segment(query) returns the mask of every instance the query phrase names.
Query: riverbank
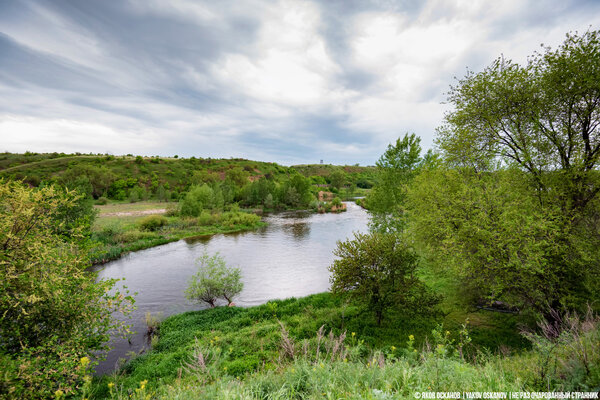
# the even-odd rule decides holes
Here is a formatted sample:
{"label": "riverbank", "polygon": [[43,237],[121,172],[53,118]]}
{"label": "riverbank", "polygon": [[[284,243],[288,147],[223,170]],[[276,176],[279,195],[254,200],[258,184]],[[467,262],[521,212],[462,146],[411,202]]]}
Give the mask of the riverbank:
{"label": "riverbank", "polygon": [[[444,318],[404,316],[400,310],[380,328],[356,306],[349,303],[343,298],[322,293],[302,298],[276,301],[250,308],[224,307],[175,315],[165,320],[159,327],[159,335],[151,351],[132,360],[120,372],[94,379],[94,398],[143,398],[148,395],[154,398],[379,398],[405,398],[422,391],[504,391],[579,390],[596,381],[593,374],[582,377],[573,365],[578,360],[572,351],[575,346],[595,348],[594,341],[598,339],[598,320],[592,321],[576,342],[567,338],[556,347],[550,361],[559,367],[545,372],[546,381],[540,382],[540,365],[547,362],[544,350],[527,350],[527,342],[517,333],[514,324],[509,333],[494,323],[505,323],[516,318],[487,312],[479,312],[481,322],[469,327],[439,325],[448,321]],[[598,372],[597,356],[590,365]],[[481,341],[481,338],[494,338],[496,343]],[[523,343],[510,348],[508,344]]]}
{"label": "riverbank", "polygon": [[204,212],[201,216],[196,218],[173,216],[163,216],[168,209],[165,203],[158,202],[130,203],[115,203],[96,207],[99,213],[92,230],[92,242],[95,243],[90,252],[92,264],[100,264],[117,259],[130,252],[146,249],[183,239],[198,236],[206,236],[221,233],[233,233],[254,230],[266,225],[259,216],[249,211],[239,209],[225,212]]}

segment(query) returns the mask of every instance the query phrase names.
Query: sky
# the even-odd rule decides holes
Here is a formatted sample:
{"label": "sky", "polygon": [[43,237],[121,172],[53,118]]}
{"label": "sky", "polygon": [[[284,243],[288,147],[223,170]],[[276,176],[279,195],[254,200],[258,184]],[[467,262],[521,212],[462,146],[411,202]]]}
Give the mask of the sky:
{"label": "sky", "polygon": [[432,148],[436,130],[450,106],[444,103],[449,87],[468,70],[480,71],[500,56],[522,63],[543,44],[557,47],[569,32],[600,29],[600,1],[550,0],[323,0],[319,1],[269,0],[53,0],[0,0],[0,151],[70,152],[225,158],[236,157],[285,164],[320,163],[373,165],[388,145],[407,132],[420,135],[424,149]]}

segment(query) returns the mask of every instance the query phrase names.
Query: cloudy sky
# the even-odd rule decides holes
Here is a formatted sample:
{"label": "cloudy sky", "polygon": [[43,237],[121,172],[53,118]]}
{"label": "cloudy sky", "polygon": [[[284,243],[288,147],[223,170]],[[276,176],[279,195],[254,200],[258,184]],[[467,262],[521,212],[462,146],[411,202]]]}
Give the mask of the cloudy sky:
{"label": "cloudy sky", "polygon": [[501,54],[521,63],[543,43],[554,47],[562,42],[566,32],[600,28],[600,1],[484,0],[323,0],[319,1],[271,0],[130,0],[0,1],[0,151],[70,152],[215,157],[239,157],[290,164],[300,163],[373,164],[388,144],[407,131],[421,135],[425,149],[430,147],[445,110],[445,95],[455,76],[464,76],[467,67],[478,72]]}

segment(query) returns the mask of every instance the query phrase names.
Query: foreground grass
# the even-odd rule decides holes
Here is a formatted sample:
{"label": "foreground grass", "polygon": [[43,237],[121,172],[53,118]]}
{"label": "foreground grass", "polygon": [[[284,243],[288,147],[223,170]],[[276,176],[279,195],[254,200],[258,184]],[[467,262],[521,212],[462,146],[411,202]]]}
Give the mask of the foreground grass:
{"label": "foreground grass", "polygon": [[[583,333],[563,338],[555,345],[538,337],[532,350],[514,328],[519,317],[486,312],[469,313],[469,317],[481,323],[465,331],[448,329],[456,316],[419,317],[404,315],[399,311],[381,327],[377,327],[371,317],[341,298],[325,293],[304,298],[270,302],[264,305],[245,309],[224,307],[172,316],[161,324],[159,339],[150,352],[132,360],[119,372],[96,379],[89,394],[96,398],[160,398],[171,399],[216,398],[282,399],[295,398],[363,398],[372,399],[412,397],[415,391],[463,391],[576,390],[586,390],[600,384],[598,322],[590,323]],[[494,346],[495,341],[520,345],[500,354]],[[584,353],[587,358],[588,372],[580,364]],[[498,324],[508,324],[512,329],[498,329]]]}
{"label": "foreground grass", "polygon": [[[164,244],[189,237],[246,231],[256,229],[265,225],[259,216],[239,210],[219,213],[203,213],[199,218],[184,218],[177,216],[164,217],[164,225],[156,228],[150,229],[144,225],[144,221],[149,216],[136,214],[137,213],[165,208],[165,203],[147,202],[131,204],[126,203],[97,206],[100,211],[93,228],[92,241],[97,244],[91,251],[91,259],[94,264],[98,264],[117,259],[126,253],[140,250]],[[131,213],[135,215],[113,215],[118,213]]]}

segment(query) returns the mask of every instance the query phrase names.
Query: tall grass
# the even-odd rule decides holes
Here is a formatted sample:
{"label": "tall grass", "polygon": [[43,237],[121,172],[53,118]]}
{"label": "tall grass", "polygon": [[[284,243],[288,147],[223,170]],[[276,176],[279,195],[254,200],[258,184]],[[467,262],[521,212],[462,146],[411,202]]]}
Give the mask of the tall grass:
{"label": "tall grass", "polygon": [[[286,399],[347,398],[412,398],[416,391],[509,391],[592,390],[600,386],[599,319],[590,313],[582,317],[569,316],[558,328],[559,335],[551,337],[541,328],[528,332],[527,337],[533,344],[533,349],[513,349],[512,355],[482,347],[476,338],[472,338],[467,326],[451,332],[434,321],[432,330],[396,327],[398,334],[391,340],[383,328],[384,338],[370,336],[380,334],[358,311],[345,304],[343,299],[321,294],[299,299],[289,299],[247,309],[225,307],[173,316],[161,323],[159,341],[152,351],[132,361],[119,373],[97,380],[95,386],[96,398],[142,398],[140,393],[153,398],[177,399],[208,398]],[[144,390],[139,390],[144,380]]]}

